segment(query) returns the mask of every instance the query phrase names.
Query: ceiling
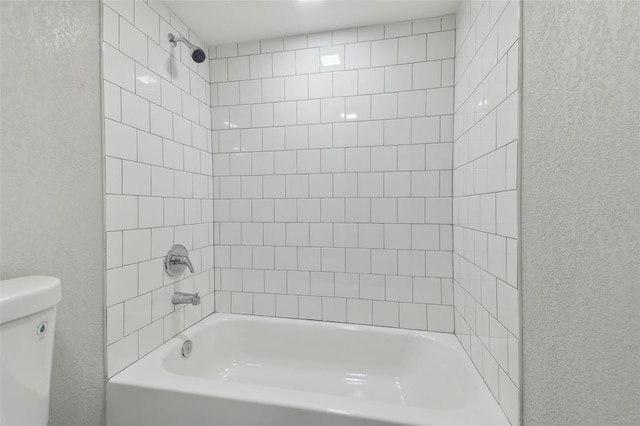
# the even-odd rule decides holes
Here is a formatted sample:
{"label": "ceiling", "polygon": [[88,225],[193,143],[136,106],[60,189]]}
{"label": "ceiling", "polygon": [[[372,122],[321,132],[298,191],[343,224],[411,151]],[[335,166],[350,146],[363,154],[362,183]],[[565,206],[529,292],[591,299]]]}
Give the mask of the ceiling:
{"label": "ceiling", "polygon": [[202,38],[205,44],[209,46],[234,42],[240,42],[327,31],[361,26],[452,14],[456,12],[459,0],[277,0],[229,1],[207,0],[167,0],[165,2],[171,10]]}

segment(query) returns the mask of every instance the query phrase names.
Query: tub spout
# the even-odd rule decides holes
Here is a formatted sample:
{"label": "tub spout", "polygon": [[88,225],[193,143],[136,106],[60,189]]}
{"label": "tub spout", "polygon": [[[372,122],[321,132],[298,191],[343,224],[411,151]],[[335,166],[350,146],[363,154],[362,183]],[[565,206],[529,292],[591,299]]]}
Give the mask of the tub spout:
{"label": "tub spout", "polygon": [[174,305],[179,304],[191,304],[195,306],[200,304],[200,297],[198,293],[193,294],[180,292],[176,292],[172,297],[172,302]]}

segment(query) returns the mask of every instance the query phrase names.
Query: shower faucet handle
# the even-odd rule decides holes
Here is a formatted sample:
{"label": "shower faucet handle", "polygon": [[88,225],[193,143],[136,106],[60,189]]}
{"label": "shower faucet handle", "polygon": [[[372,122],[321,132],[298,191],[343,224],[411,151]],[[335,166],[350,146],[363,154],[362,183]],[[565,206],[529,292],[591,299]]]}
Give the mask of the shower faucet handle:
{"label": "shower faucet handle", "polygon": [[172,265],[182,264],[187,266],[192,274],[193,272],[194,274],[194,269],[188,257],[184,256],[174,255],[172,255],[169,260]]}
{"label": "shower faucet handle", "polygon": [[181,276],[187,266],[192,274],[194,272],[194,268],[189,258],[187,248],[180,244],[176,244],[171,247],[166,256],[165,261],[165,269],[168,275],[173,276]]}

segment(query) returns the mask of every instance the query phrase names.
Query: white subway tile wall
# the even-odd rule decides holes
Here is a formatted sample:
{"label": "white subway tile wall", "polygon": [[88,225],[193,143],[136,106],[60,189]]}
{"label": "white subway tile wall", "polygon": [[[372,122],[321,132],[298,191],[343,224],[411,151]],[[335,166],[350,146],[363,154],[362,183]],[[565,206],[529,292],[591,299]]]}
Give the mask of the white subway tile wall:
{"label": "white subway tile wall", "polygon": [[518,201],[517,158],[519,132],[518,115],[518,90],[519,86],[518,45],[520,18],[519,1],[477,1],[463,0],[457,14],[455,73],[455,100],[453,174],[453,224],[455,333],[496,399],[512,424],[519,424],[519,332],[520,328],[517,237],[519,232],[517,214]]}
{"label": "white subway tile wall", "polygon": [[[160,2],[105,1],[103,7],[103,35],[105,136],[106,228],[107,368],[109,378],[187,327],[214,311],[214,239],[213,172],[209,83],[209,63],[196,64],[182,44],[173,49],[167,42],[167,33],[186,37],[202,47],[202,42]],[[167,251],[176,242],[188,247],[195,271],[174,279],[165,274],[163,260]],[[203,300],[200,306],[172,306],[171,297],[175,291],[199,292]]]}
{"label": "white subway tile wall", "polygon": [[454,331],[452,196],[455,28],[454,16],[420,20],[210,48],[211,109],[213,160],[216,311],[365,324],[447,332]]}

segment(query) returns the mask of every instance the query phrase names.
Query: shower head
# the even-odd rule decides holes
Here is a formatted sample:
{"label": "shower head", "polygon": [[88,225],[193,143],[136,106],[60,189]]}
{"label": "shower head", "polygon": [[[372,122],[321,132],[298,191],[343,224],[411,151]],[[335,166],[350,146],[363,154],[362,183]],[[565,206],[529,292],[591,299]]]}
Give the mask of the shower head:
{"label": "shower head", "polygon": [[177,42],[181,42],[186,44],[190,48],[191,52],[191,56],[193,60],[197,63],[202,63],[206,58],[206,54],[202,49],[188,41],[188,40],[182,37],[176,37],[172,34],[168,34],[168,38],[169,42],[172,47],[177,47]]}

